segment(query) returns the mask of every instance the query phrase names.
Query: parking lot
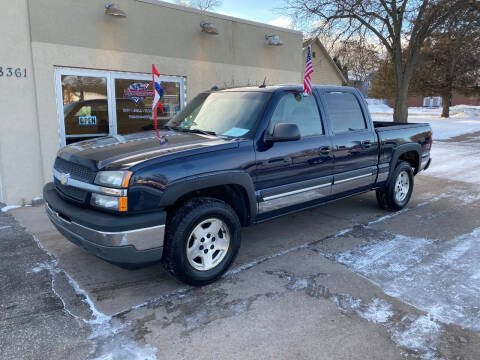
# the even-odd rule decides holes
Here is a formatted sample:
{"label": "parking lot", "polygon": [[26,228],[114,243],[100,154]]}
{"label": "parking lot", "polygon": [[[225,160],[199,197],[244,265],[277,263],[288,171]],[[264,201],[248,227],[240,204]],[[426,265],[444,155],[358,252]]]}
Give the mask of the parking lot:
{"label": "parking lot", "polygon": [[248,359],[261,357],[268,359],[399,359],[404,358],[441,359],[480,359],[480,276],[478,264],[480,248],[480,187],[472,173],[468,182],[448,179],[441,171],[447,161],[454,169],[456,158],[450,159],[448,149],[465,146],[474,162],[480,150],[479,133],[434,143],[439,169],[417,176],[414,193],[408,208],[396,213],[387,213],[377,206],[374,193],[369,193],[245,229],[240,254],[230,272],[220,281],[202,288],[188,287],[174,280],[158,265],[132,271],[122,269],[98,259],[66,241],[47,220],[42,206],[26,207],[0,214],[1,275],[0,359],[49,359],[58,358],[81,359],[171,359],[195,357],[201,359]]}

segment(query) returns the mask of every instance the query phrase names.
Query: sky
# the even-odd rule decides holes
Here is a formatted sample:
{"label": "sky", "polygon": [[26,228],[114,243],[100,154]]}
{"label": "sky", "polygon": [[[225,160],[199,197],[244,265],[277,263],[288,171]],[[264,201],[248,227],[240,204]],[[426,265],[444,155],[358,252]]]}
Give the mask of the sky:
{"label": "sky", "polygon": [[[291,28],[292,26],[292,21],[286,16],[281,16],[281,11],[277,9],[283,5],[283,1],[279,0],[223,0],[221,6],[211,11],[222,14],[235,17],[259,22],[282,27]],[[178,1],[172,0],[166,0],[167,2],[178,3]]]}

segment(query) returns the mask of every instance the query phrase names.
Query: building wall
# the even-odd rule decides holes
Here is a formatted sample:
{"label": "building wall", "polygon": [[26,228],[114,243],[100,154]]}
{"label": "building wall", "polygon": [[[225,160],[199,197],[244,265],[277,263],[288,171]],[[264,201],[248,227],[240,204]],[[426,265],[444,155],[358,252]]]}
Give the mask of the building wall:
{"label": "building wall", "polygon": [[[313,42],[311,46],[312,58],[312,63],[314,71],[311,76],[312,84],[327,85],[343,85],[343,81],[331,61],[327,56],[324,51],[316,42]],[[305,68],[306,52],[305,50],[303,53],[303,72]],[[313,52],[315,52],[315,57],[313,57]],[[302,83],[303,81],[303,73],[302,74]]]}
{"label": "building wall", "polygon": [[[41,152],[36,105],[36,97],[33,67],[32,62],[27,0],[18,0],[14,1],[3,1],[0,13],[0,46],[2,50],[0,58],[0,66],[4,72],[0,79],[0,171],[3,201],[10,204],[19,204],[41,194],[43,176],[41,164]],[[12,75],[9,76],[8,66],[12,68]],[[20,73],[15,74],[15,69],[20,69]],[[24,77],[24,69],[26,69],[26,77]]]}
{"label": "building wall", "polygon": [[462,104],[465,105],[476,106],[480,106],[480,95],[475,95],[467,96],[456,93],[454,93],[452,97],[452,104],[453,106]]}
{"label": "building wall", "polygon": [[[455,92],[452,97],[452,106],[461,105],[480,106],[480,96],[474,96],[476,95],[468,96],[462,95]],[[417,95],[415,96],[409,96],[407,102],[408,107],[422,107],[423,105],[424,96]],[[395,102],[395,99],[391,99],[390,102],[391,106],[394,106]]]}
{"label": "building wall", "polygon": [[[15,49],[0,60],[13,66],[27,67],[29,77],[18,80],[0,78],[0,114],[6,114],[8,121],[0,121],[0,176],[2,174],[4,201],[10,205],[41,195],[42,184],[51,181],[52,165],[60,145],[54,74],[55,67],[71,67],[140,73],[150,73],[153,62],[161,74],[186,77],[187,101],[201,91],[213,86],[226,87],[260,84],[266,76],[268,83],[298,83],[301,77],[302,45],[302,33],[194,10],[152,0],[121,0],[115,1],[127,14],[127,18],[115,18],[104,15],[104,0],[21,0],[13,2],[7,2],[2,10],[0,28],[3,35],[0,40],[3,49]],[[215,23],[220,35],[203,34],[199,25],[202,20]],[[264,34],[278,34],[285,44],[280,47],[267,46]]]}

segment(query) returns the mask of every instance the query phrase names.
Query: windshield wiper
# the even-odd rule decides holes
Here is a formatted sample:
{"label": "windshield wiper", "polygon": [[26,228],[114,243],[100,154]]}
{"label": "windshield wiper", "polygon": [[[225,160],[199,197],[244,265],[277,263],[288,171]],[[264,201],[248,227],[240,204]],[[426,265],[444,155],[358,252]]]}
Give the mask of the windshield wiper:
{"label": "windshield wiper", "polygon": [[206,135],[217,136],[217,135],[214,131],[210,131],[198,129],[190,129],[185,128],[181,129],[178,129],[178,130],[187,132],[203,134]]}

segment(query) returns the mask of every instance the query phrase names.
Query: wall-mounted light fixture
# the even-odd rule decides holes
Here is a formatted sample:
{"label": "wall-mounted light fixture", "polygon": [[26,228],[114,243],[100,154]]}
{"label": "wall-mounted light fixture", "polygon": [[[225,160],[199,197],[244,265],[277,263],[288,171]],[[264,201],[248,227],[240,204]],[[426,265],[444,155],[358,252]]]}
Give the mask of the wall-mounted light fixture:
{"label": "wall-mounted light fixture", "polygon": [[124,18],[126,17],[126,14],[123,10],[119,9],[117,5],[108,1],[108,2],[105,3],[105,14],[111,16],[115,17]]}
{"label": "wall-mounted light fixture", "polygon": [[267,39],[267,44],[271,46],[281,46],[283,45],[283,41],[281,40],[280,39],[278,35],[274,34],[275,35],[270,35],[266,34],[265,37],[266,41]]}
{"label": "wall-mounted light fixture", "polygon": [[215,35],[218,34],[218,30],[217,29],[213,23],[208,23],[204,21],[201,21],[200,23],[200,27],[203,29],[201,31],[206,33],[209,34]]}

